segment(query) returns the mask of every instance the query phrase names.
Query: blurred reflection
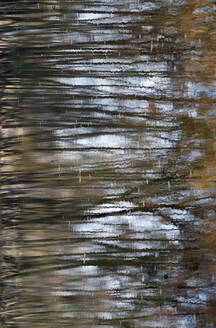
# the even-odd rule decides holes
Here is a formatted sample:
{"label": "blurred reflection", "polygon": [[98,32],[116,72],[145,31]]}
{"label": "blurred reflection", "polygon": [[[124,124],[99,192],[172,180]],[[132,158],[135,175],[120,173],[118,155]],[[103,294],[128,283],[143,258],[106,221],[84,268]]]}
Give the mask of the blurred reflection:
{"label": "blurred reflection", "polygon": [[21,0],[3,2],[0,6],[1,16],[0,20],[1,100],[0,182],[1,222],[0,301],[1,313],[0,326],[5,327],[76,327],[78,322],[81,327],[214,327],[216,322],[214,311],[215,305],[215,148],[215,11],[214,4],[208,1],[117,1],[87,1],[75,2],[59,0],[27,3]]}

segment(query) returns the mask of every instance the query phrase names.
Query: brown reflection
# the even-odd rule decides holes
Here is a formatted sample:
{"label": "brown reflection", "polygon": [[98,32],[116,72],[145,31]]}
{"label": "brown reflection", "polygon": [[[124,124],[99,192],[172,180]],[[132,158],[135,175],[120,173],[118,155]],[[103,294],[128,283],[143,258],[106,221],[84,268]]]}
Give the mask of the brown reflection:
{"label": "brown reflection", "polygon": [[192,1],[182,8],[181,13],[178,17],[177,21],[180,36],[183,40],[182,41],[186,46],[190,45],[193,47],[193,51],[189,52],[185,55],[184,62],[185,70],[189,78],[204,85],[208,85],[214,83],[216,74],[215,67],[216,69],[215,55],[214,57],[216,43],[214,30],[215,22],[215,17],[214,4],[206,0],[201,0],[197,1]]}

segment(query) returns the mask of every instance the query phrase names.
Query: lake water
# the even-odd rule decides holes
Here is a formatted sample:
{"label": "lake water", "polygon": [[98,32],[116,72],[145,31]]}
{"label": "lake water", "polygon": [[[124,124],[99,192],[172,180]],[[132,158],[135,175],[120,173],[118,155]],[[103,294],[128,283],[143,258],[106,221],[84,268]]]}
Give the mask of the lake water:
{"label": "lake water", "polygon": [[101,328],[212,328],[216,326],[216,58],[216,1],[198,0],[151,1],[137,0],[50,0],[28,1],[2,0],[0,4],[0,262],[0,328],[58,328],[62,327]]}

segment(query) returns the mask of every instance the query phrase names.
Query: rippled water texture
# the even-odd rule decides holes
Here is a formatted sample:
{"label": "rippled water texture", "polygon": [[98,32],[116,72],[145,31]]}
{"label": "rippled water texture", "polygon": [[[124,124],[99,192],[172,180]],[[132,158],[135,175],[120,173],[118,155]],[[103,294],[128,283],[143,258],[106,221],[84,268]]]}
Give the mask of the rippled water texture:
{"label": "rippled water texture", "polygon": [[216,108],[216,5],[215,1],[199,0],[148,1],[140,0],[68,0],[7,0],[0,2],[0,136],[0,288],[1,328],[58,328],[62,327],[99,328],[214,328],[216,324]]}

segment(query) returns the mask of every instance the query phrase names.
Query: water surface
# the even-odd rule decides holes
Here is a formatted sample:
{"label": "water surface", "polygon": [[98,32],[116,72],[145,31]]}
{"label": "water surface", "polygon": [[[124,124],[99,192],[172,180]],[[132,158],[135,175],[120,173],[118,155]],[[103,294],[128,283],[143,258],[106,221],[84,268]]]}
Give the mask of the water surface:
{"label": "water surface", "polygon": [[46,0],[42,1],[7,1],[0,3],[0,119],[0,173],[1,236],[0,241],[0,304],[1,312],[0,327],[39,327],[122,328],[164,327],[171,328],[194,328],[215,327],[216,285],[216,203],[215,199],[216,163],[216,122],[215,118],[216,78],[215,1],[198,0],[186,1],[103,0],[93,1]]}

